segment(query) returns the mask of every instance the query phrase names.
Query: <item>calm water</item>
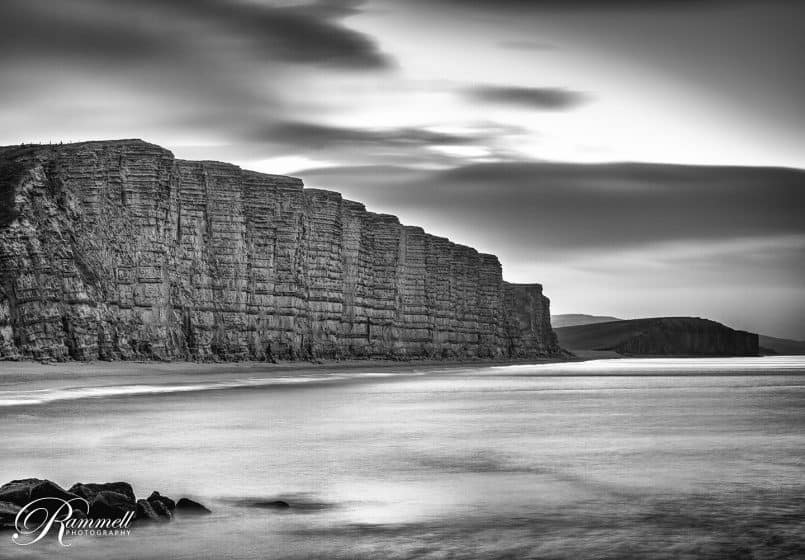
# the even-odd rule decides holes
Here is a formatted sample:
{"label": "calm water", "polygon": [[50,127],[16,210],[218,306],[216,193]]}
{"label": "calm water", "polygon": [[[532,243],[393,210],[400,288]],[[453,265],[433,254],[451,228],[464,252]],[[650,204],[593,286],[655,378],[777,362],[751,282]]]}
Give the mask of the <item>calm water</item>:
{"label": "calm water", "polygon": [[[130,480],[140,495],[156,489],[172,497],[192,496],[215,511],[204,519],[179,519],[169,525],[137,528],[131,537],[75,538],[65,550],[52,542],[25,548],[12,544],[8,533],[0,533],[0,558],[215,558],[805,558],[805,361],[801,357],[721,360],[623,360],[531,366],[483,367],[392,375],[350,374],[270,378],[255,374],[212,381],[167,376],[159,384],[119,378],[112,386],[0,385],[0,482],[27,476],[47,477],[67,487],[76,481]],[[287,512],[259,509],[254,502],[282,498],[293,505]]]}

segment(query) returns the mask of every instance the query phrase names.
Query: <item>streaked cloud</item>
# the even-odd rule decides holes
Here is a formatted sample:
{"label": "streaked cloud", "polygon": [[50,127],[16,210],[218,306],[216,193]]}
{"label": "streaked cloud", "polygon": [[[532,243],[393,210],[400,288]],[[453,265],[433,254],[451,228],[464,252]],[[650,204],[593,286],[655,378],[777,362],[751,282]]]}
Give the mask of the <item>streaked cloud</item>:
{"label": "streaked cloud", "polygon": [[269,60],[317,66],[369,70],[388,67],[391,62],[371,37],[339,24],[340,19],[356,12],[358,2],[313,2],[298,4],[213,0],[68,0],[61,2],[38,0],[7,0],[3,6],[3,17],[0,21],[0,47],[6,55],[27,58],[46,53],[58,59],[68,59],[76,56],[87,57],[85,62],[121,63],[125,61],[141,60],[159,64],[159,56],[167,56],[171,61],[179,54],[202,69],[206,59],[215,58],[220,49],[239,52],[245,59],[257,62]]}
{"label": "streaked cloud", "polygon": [[392,146],[402,146],[423,147],[437,145],[462,145],[478,141],[478,137],[470,135],[450,134],[418,128],[374,129],[339,127],[300,121],[278,121],[259,132],[265,140],[277,140],[286,145],[316,150],[340,147],[353,147],[359,150],[368,145],[385,147]]}
{"label": "streaked cloud", "polygon": [[[688,240],[730,240],[734,238],[805,234],[805,221],[801,219],[805,203],[805,171],[781,168],[683,166],[655,164],[580,164],[502,162],[469,165],[430,173],[413,182],[403,175],[400,181],[382,176],[368,182],[359,176],[364,173],[374,175],[374,168],[349,168],[347,173],[334,168],[296,172],[310,185],[344,189],[385,211],[396,209],[409,215],[419,214],[434,218],[442,229],[448,222],[463,230],[477,230],[479,224],[486,224],[484,235],[487,245],[494,240],[496,252],[507,251],[507,244],[540,254],[597,251],[622,251],[629,247],[664,242]],[[371,189],[357,191],[349,185],[371,184]]]}
{"label": "streaked cloud", "polygon": [[495,103],[538,110],[561,111],[575,108],[589,101],[589,95],[562,88],[547,88],[487,85],[470,88],[466,90],[466,94],[473,100],[490,103]]}

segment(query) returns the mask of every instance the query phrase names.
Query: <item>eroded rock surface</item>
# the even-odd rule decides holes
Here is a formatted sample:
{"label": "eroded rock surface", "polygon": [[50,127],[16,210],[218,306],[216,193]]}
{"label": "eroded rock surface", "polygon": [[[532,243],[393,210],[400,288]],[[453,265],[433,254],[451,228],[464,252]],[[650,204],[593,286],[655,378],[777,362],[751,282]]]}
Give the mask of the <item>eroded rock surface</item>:
{"label": "eroded rock surface", "polygon": [[181,161],[161,147],[134,139],[54,146],[0,147],[0,358],[103,360],[125,359],[262,360],[328,358],[516,358],[554,355],[559,350],[550,322],[548,302],[538,284],[514,285],[503,282],[498,258],[400,224],[397,217],[367,212],[362,204],[345,200],[336,192],[303,188],[299,179],[251,172],[226,163]]}

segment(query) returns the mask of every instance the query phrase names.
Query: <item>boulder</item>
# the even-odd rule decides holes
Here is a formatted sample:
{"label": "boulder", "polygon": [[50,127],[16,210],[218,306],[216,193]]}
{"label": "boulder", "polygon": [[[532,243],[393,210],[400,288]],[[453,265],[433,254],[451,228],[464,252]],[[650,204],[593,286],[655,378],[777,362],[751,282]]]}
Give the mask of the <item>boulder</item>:
{"label": "boulder", "polygon": [[0,501],[0,531],[3,530],[14,529],[16,516],[21,507],[13,503]]}
{"label": "boulder", "polygon": [[160,502],[165,506],[168,511],[173,512],[176,507],[175,501],[168,497],[160,495],[160,492],[155,491],[146,499],[150,502],[156,501]]}
{"label": "boulder", "polygon": [[114,492],[128,497],[131,501],[135,501],[136,499],[132,486],[126,482],[112,482],[108,483],[75,483],[69,490],[69,492],[84,498],[90,502],[92,502],[98,493],[106,491]]}
{"label": "boulder", "polygon": [[136,510],[136,520],[141,521],[153,521],[157,522],[162,520],[159,515],[154,509],[150,502],[144,499],[141,499],[136,502],[137,509]]}
{"label": "boulder", "polygon": [[5,502],[14,504],[22,507],[31,501],[31,489],[38,484],[44,482],[43,480],[34,478],[26,479],[14,480],[7,483],[0,487],[0,502]]}
{"label": "boulder", "polygon": [[[12,481],[0,487],[0,501],[14,504],[22,507],[35,500],[46,498],[56,498],[67,501],[77,498],[78,496],[67,491],[58,485],[49,480],[37,479],[33,478]],[[40,505],[46,508],[49,512],[53,512],[63,506],[62,502],[55,501],[50,502],[44,502]],[[80,508],[82,504],[73,503],[73,508]]]}
{"label": "boulder", "polygon": [[31,500],[35,500],[43,498],[58,498],[67,501],[80,497],[75,494],[65,490],[58,485],[48,480],[45,480],[31,487],[31,491],[30,496]]}
{"label": "boulder", "polygon": [[134,499],[129,496],[117,492],[109,491],[101,491],[96,494],[90,506],[89,515],[90,518],[104,518],[115,519],[122,518],[126,513],[137,510],[137,504]]}
{"label": "boulder", "polygon": [[187,498],[181,498],[176,504],[176,511],[185,514],[206,515],[212,513],[210,510],[201,504]]}
{"label": "boulder", "polygon": [[160,517],[170,520],[173,518],[173,511],[168,509],[164,502],[157,500],[149,502],[153,509]]}

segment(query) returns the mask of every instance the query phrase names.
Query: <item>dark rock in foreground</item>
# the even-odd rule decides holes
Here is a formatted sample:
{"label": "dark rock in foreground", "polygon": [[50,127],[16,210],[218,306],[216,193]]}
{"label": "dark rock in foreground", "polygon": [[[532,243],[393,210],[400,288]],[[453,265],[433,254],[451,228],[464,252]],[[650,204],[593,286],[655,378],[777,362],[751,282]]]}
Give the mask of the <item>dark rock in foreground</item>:
{"label": "dark rock in foreground", "polygon": [[[11,481],[0,488],[0,502],[5,502],[14,504],[21,507],[35,500],[52,497],[67,501],[77,497],[75,495],[65,490],[56,484],[48,480],[32,478]],[[54,503],[44,502],[43,505],[48,511],[59,508],[59,503]]]}
{"label": "dark rock in foreground", "polygon": [[210,510],[201,504],[192,500],[185,498],[181,498],[176,505],[176,511],[184,513],[200,515],[204,515],[212,513]]}
{"label": "dark rock in foreground", "polygon": [[125,482],[102,483],[104,484],[90,483],[86,484],[82,483],[76,483],[67,491],[73,494],[77,495],[91,502],[99,492],[109,491],[124,495],[131,500],[135,500],[135,495],[131,485]]}
{"label": "dark rock in foreground", "polygon": [[0,530],[10,529],[14,529],[14,525],[17,514],[21,508],[20,506],[9,502],[0,501]]}
{"label": "dark rock in foreground", "polygon": [[37,507],[44,507],[51,513],[64,505],[58,500],[71,501],[75,518],[88,517],[94,519],[120,519],[128,514],[135,513],[134,519],[140,521],[165,522],[173,519],[175,510],[188,515],[197,514],[211,514],[210,510],[197,502],[182,497],[177,503],[172,499],[155,491],[146,499],[137,499],[131,484],[124,482],[100,483],[75,483],[68,491],[49,480],[32,478],[11,481],[0,487],[0,529],[13,529],[17,513],[32,501],[44,498],[56,498],[57,500],[43,502]]}
{"label": "dark rock in foreground", "polygon": [[159,500],[149,500],[149,504],[150,503],[155,513],[162,518],[169,520],[173,518],[173,515],[175,508],[171,509],[163,501]]}
{"label": "dark rock in foreground", "polygon": [[5,502],[17,505],[24,505],[31,501],[31,488],[35,485],[44,482],[40,479],[22,479],[20,480],[14,480],[7,483],[0,487],[0,502]]}
{"label": "dark rock in foreground", "polygon": [[147,499],[150,503],[160,502],[166,509],[172,513],[176,507],[176,503],[172,499],[162,495],[158,492],[154,491]]}
{"label": "dark rock in foreground", "polygon": [[623,355],[652,356],[755,356],[759,355],[758,334],[735,330],[714,321],[699,318],[683,317],[624,320],[559,328],[556,331],[561,346],[571,351],[577,350],[613,351]]}
{"label": "dark rock in foreground", "polygon": [[136,504],[136,520],[153,521],[160,521],[160,516],[156,512],[151,504],[147,500],[143,499],[139,499]]}
{"label": "dark rock in foreground", "polygon": [[173,519],[176,503],[170,498],[162,495],[155,491],[147,499],[141,499],[137,501],[137,519],[144,519],[152,521],[167,521]]}
{"label": "dark rock in foreground", "polygon": [[126,495],[110,491],[102,491],[96,494],[90,505],[88,517],[95,518],[106,518],[115,519],[123,517],[124,515],[137,509],[135,500]]}

